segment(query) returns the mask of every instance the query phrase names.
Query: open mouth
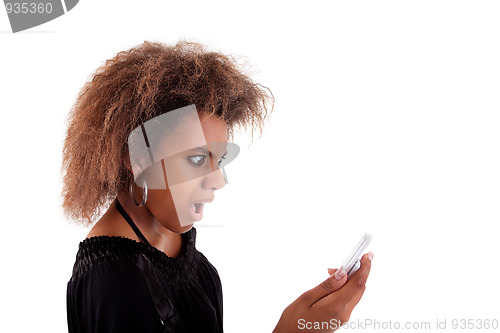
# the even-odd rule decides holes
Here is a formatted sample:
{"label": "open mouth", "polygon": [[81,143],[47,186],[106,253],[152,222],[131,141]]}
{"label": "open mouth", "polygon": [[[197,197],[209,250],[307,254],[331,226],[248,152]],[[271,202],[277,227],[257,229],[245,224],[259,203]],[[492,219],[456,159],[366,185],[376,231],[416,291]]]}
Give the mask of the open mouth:
{"label": "open mouth", "polygon": [[212,202],[215,198],[213,196],[197,201],[199,202],[193,202],[189,204],[189,209],[192,219],[192,220],[197,221],[201,220],[203,216],[203,209],[205,204],[208,203]]}
{"label": "open mouth", "polygon": [[202,219],[203,215],[203,211],[204,203],[190,203],[189,208],[191,215],[191,216],[194,221],[198,221]]}
{"label": "open mouth", "polygon": [[196,213],[198,213],[198,215],[201,211],[204,205],[203,203],[194,203],[196,209]]}

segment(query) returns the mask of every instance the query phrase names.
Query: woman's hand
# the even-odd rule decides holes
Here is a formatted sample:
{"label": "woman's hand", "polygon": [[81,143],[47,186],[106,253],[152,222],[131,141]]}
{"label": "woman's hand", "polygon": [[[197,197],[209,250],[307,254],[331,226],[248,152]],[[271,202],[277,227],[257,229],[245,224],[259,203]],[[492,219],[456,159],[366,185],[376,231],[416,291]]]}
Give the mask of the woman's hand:
{"label": "woman's hand", "polygon": [[351,313],[361,298],[365,290],[365,284],[370,271],[373,254],[371,252],[364,255],[361,260],[361,266],[348,280],[344,269],[336,274],[337,270],[329,270],[332,275],[316,287],[304,293],[300,296],[284,310],[276,327],[272,333],[315,332],[334,332],[349,320]]}

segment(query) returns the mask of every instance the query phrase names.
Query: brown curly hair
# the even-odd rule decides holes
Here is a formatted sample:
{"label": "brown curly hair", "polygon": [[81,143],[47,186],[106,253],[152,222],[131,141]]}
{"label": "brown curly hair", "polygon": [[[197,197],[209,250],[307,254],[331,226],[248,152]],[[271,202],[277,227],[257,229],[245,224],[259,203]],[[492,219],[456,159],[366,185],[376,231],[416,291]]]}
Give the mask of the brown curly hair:
{"label": "brown curly hair", "polygon": [[[194,103],[200,114],[220,116],[228,125],[228,137],[232,139],[235,126],[251,129],[253,141],[254,128],[259,129],[261,136],[265,118],[274,108],[274,97],[269,89],[252,81],[242,70],[234,57],[207,51],[204,46],[193,42],[180,41],[171,46],[158,42],[145,42],[126,51],[122,51],[99,67],[80,91],[67,119],[68,126],[64,142],[61,172],[63,173],[62,208],[65,216],[86,227],[91,226],[102,213],[102,209],[110,204],[119,192],[127,188],[133,176],[122,162],[129,161],[127,139],[130,132],[142,123],[163,113]],[[268,110],[270,101],[273,106]]]}

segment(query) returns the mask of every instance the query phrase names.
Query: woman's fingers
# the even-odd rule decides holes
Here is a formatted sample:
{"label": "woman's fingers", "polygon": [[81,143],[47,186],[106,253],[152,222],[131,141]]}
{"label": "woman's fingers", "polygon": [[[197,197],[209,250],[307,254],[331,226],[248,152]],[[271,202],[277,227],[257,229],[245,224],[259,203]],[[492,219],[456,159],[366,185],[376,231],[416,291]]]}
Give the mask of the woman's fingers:
{"label": "woman's fingers", "polygon": [[336,272],[317,286],[302,294],[300,298],[309,306],[324,297],[342,288],[347,280],[345,272],[345,269],[341,268],[341,272],[334,270]]}
{"label": "woman's fingers", "polygon": [[[363,256],[361,260],[361,265],[358,271],[353,274],[348,279],[344,267],[339,270],[331,269],[327,271],[332,275],[320,284],[304,293],[292,303],[284,310],[276,327],[274,332],[300,332],[301,328],[296,325],[301,320],[308,322],[324,322],[335,320],[342,324],[348,321],[354,308],[361,298],[365,289],[365,284],[369,274],[371,266],[371,252]],[[321,332],[326,332],[326,330],[321,330]]]}
{"label": "woman's fingers", "polygon": [[365,290],[365,285],[369,275],[371,267],[371,261],[369,257],[370,253],[367,253],[362,257],[361,262],[361,266],[358,271],[351,275],[343,288],[339,290],[336,294],[336,302],[346,305],[345,310],[349,315],[360,300]]}
{"label": "woman's fingers", "polygon": [[356,305],[360,301],[365,289],[365,284],[369,274],[371,266],[371,262],[366,253],[361,259],[361,267],[347,279],[347,282],[337,291],[325,297],[314,304],[314,305],[318,311],[328,313],[343,322],[348,321],[351,313]]}

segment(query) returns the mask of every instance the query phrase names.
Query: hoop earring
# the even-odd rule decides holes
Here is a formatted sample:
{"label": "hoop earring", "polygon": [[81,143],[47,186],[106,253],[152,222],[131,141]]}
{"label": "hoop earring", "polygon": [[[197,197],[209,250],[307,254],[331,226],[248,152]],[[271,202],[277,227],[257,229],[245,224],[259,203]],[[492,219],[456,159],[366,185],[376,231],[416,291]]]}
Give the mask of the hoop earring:
{"label": "hoop earring", "polygon": [[148,192],[147,184],[144,178],[143,179],[143,196],[141,204],[139,204],[137,203],[135,198],[133,185],[134,181],[133,180],[130,182],[129,189],[129,193],[132,200],[136,206],[136,207],[140,207],[144,206],[147,200],[147,196]]}

